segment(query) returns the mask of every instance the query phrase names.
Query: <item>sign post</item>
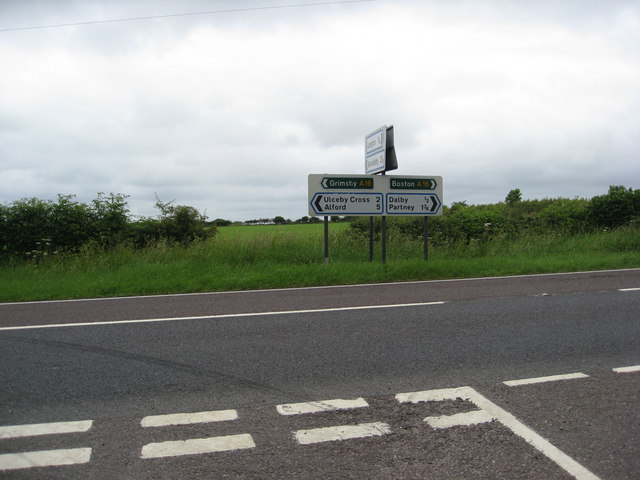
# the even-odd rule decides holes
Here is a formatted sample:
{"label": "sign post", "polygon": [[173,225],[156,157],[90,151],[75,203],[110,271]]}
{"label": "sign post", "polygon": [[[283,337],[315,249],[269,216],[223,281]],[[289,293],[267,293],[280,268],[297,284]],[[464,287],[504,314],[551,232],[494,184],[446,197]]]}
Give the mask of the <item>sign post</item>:
{"label": "sign post", "polygon": [[324,216],[324,261],[328,264],[328,216],[350,216],[365,215],[370,217],[369,248],[369,260],[373,261],[374,216],[382,216],[382,262],[386,263],[386,217],[396,215],[419,215],[424,217],[423,233],[424,243],[424,259],[428,259],[428,216],[443,215],[443,203],[442,176],[390,176],[385,173],[398,168],[395,151],[393,126],[384,125],[365,136],[365,175],[329,174],[309,174],[308,179],[308,208],[310,216]]}
{"label": "sign post", "polygon": [[[388,126],[384,125],[365,136],[365,173],[370,174],[376,174],[380,173],[384,176],[386,171],[393,170],[398,168],[397,160],[395,152],[393,126]],[[386,263],[386,219],[383,215],[382,222],[382,262]],[[370,262],[373,258],[373,217],[370,220]]]}

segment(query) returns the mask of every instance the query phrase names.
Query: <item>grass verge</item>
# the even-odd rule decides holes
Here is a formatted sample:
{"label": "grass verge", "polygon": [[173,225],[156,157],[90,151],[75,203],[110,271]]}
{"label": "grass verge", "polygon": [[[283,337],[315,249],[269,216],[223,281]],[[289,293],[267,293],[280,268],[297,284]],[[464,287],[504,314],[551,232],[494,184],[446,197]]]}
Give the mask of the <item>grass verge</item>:
{"label": "grass verge", "polygon": [[547,235],[525,235],[515,239],[494,239],[490,241],[430,249],[429,261],[422,260],[422,242],[390,233],[387,264],[381,265],[378,242],[374,262],[368,262],[368,244],[366,239],[355,238],[344,225],[332,225],[330,239],[330,263],[323,264],[322,224],[300,228],[238,227],[237,231],[222,229],[217,237],[189,247],[179,247],[162,244],[141,251],[120,247],[108,252],[96,251],[69,256],[58,256],[35,263],[20,263],[0,268],[0,302],[218,291],[387,282],[562,272],[640,267],[640,231],[631,228],[573,236]]}

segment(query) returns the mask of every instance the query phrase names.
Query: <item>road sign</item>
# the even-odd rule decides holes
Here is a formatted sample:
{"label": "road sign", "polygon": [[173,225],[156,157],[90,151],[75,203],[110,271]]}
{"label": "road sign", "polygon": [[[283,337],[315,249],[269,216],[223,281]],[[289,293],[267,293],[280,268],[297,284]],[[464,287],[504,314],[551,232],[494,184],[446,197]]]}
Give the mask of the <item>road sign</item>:
{"label": "road sign", "polygon": [[361,215],[374,216],[391,215],[417,215],[428,216],[443,215],[443,206],[442,177],[434,176],[348,175],[336,174],[310,174],[308,178],[308,208],[310,216],[342,216]]}
{"label": "road sign", "polygon": [[386,143],[387,127],[385,125],[372,132],[365,137],[365,174],[373,174],[385,171],[386,161]]}
{"label": "road sign", "polygon": [[383,211],[383,195],[380,193],[316,193],[310,201],[310,208],[314,212],[310,215],[381,215]]}
{"label": "road sign", "polygon": [[407,177],[390,177],[390,181],[389,185],[392,190],[435,190],[437,186],[437,181],[433,178]]}
{"label": "road sign", "polygon": [[327,177],[322,178],[321,184],[324,189],[344,189],[348,190],[369,189],[373,189],[373,179],[370,177]]}
{"label": "road sign", "polygon": [[394,140],[394,127],[385,125],[365,136],[365,174],[375,174],[397,169],[398,165],[395,149]]}
{"label": "road sign", "polygon": [[437,195],[430,193],[386,193],[386,203],[385,208],[388,215],[434,215],[441,208],[441,203]]}

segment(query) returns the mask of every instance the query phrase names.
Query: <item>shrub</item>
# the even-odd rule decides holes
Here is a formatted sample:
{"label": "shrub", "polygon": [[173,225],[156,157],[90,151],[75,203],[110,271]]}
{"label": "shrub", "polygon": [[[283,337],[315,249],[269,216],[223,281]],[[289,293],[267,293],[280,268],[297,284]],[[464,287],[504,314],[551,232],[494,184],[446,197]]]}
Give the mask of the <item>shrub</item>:
{"label": "shrub", "polygon": [[604,195],[594,197],[591,202],[590,215],[597,226],[611,228],[627,224],[640,216],[640,190],[636,190],[628,189],[622,186],[610,186],[608,193]]}
{"label": "shrub", "polygon": [[193,207],[181,205],[173,205],[173,202],[163,203],[158,199],[155,206],[161,211],[159,229],[162,237],[167,239],[184,245],[213,236],[216,232],[216,226],[211,226],[207,227],[206,216]]}

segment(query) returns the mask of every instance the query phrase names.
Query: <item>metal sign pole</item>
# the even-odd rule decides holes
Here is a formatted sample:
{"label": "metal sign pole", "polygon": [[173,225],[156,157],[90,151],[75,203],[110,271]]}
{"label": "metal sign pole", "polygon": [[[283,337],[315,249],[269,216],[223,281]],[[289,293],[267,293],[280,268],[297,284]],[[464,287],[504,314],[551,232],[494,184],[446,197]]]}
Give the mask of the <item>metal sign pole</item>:
{"label": "metal sign pole", "polygon": [[[382,262],[384,265],[386,262],[386,235],[387,233],[386,228],[387,226],[386,221],[386,217],[387,216],[383,215],[381,221],[382,219],[382,230],[381,234],[382,250],[381,252]],[[384,170],[381,174],[381,175],[385,176],[385,174]]]}
{"label": "metal sign pole", "polygon": [[324,263],[327,264],[329,263],[329,228],[328,224],[329,218],[328,216],[324,216]]}
{"label": "metal sign pole", "polygon": [[386,262],[386,237],[387,232],[386,226],[387,228],[386,221],[386,216],[382,216],[382,239],[381,237],[382,245],[382,254],[381,252],[382,259],[382,263],[385,264]]}
{"label": "metal sign pole", "polygon": [[424,252],[424,260],[428,260],[428,217],[424,216],[423,232]]}
{"label": "metal sign pole", "polygon": [[374,258],[374,217],[370,215],[369,220],[369,261],[372,262]]}

